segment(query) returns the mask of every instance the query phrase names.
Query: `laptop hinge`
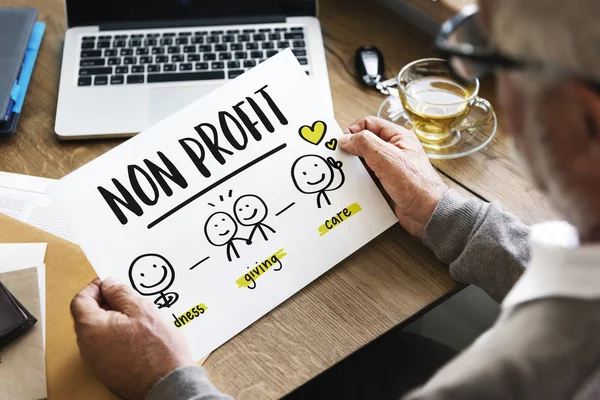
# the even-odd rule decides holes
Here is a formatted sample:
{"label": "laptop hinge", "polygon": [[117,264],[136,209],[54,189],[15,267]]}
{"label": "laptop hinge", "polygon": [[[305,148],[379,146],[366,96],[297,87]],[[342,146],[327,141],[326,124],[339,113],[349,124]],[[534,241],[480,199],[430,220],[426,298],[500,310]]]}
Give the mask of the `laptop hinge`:
{"label": "laptop hinge", "polygon": [[222,18],[198,19],[188,20],[156,21],[115,22],[111,23],[99,24],[100,31],[115,30],[150,29],[167,28],[175,28],[197,26],[237,25],[250,24],[273,23],[280,23],[285,22],[286,18],[282,15],[274,15],[272,16],[255,16],[231,18],[232,17]]}

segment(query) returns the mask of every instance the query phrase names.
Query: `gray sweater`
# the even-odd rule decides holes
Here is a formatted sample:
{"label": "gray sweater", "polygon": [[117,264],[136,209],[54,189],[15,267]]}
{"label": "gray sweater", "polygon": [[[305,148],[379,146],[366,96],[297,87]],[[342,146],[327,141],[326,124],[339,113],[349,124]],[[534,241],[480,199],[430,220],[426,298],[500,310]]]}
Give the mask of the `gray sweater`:
{"label": "gray sweater", "polygon": [[[522,304],[503,311],[493,327],[485,333],[472,345],[444,367],[428,383],[405,396],[407,400],[436,399],[600,399],[600,302],[567,298],[551,297]],[[461,282],[479,286],[495,299],[501,301],[521,275],[529,259],[528,228],[496,205],[485,203],[477,199],[464,199],[451,189],[444,196],[436,208],[425,232],[424,243],[431,248],[439,259],[449,265],[452,277]],[[157,383],[148,394],[147,399],[221,400],[231,398],[220,393],[209,381],[203,368],[193,366],[178,369]]]}

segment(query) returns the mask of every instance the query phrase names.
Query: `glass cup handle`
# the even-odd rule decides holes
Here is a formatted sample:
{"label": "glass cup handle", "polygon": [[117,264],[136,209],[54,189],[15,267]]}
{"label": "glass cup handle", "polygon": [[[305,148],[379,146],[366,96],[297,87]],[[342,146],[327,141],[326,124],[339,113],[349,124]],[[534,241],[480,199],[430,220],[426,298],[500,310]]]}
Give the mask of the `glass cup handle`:
{"label": "glass cup handle", "polygon": [[480,97],[476,97],[467,116],[460,125],[460,129],[469,128],[476,128],[479,126],[490,123],[494,117],[494,111],[493,107],[489,101],[485,99]]}
{"label": "glass cup handle", "polygon": [[488,100],[485,99],[480,97],[476,97],[473,107],[478,107],[485,111],[486,114],[491,115],[493,112],[493,108],[491,104]]}

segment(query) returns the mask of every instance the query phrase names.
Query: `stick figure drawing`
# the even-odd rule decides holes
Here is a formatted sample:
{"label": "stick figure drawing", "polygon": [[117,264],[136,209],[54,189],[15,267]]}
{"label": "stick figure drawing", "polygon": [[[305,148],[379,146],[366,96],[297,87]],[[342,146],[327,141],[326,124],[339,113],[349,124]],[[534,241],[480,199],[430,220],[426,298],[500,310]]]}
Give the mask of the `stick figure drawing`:
{"label": "stick figure drawing", "polygon": [[317,207],[321,209],[322,205],[321,200],[324,199],[327,205],[331,205],[327,192],[333,191],[338,189],[345,183],[345,176],[342,168],[343,164],[339,161],[335,161],[332,157],[324,158],[318,155],[304,155],[296,160],[292,166],[291,173],[294,184],[301,193],[308,194],[317,194]]}
{"label": "stick figure drawing", "polygon": [[267,229],[273,233],[277,232],[273,228],[263,223],[268,214],[268,208],[265,202],[260,197],[250,194],[239,197],[234,204],[234,213],[236,218],[240,225],[248,227],[253,227],[247,243],[251,244],[254,236],[257,231],[260,232],[265,241],[268,241],[267,235],[264,230]]}
{"label": "stick figure drawing", "polygon": [[235,241],[242,241],[246,242],[249,240],[245,238],[236,237],[238,230],[238,225],[232,216],[224,212],[216,212],[209,217],[205,223],[204,230],[206,236],[208,240],[212,245],[217,247],[226,246],[226,250],[228,261],[232,261],[231,251],[239,260],[240,256],[235,245]]}
{"label": "stick figure drawing", "polygon": [[173,283],[175,278],[175,272],[173,267],[166,258],[158,254],[147,254],[137,257],[132,263],[129,270],[129,275],[130,281],[134,289],[143,296],[148,296],[159,295],[153,302],[159,309],[172,306],[178,299],[179,295],[174,292],[165,293]]}

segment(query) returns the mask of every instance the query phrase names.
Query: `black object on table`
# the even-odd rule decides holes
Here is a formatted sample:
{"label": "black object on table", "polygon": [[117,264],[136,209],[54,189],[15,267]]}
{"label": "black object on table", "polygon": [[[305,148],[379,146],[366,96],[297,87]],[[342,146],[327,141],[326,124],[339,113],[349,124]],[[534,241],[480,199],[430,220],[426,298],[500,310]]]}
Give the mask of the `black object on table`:
{"label": "black object on table", "polygon": [[9,291],[0,281],[0,349],[4,347],[21,336],[29,330],[37,321]]}

